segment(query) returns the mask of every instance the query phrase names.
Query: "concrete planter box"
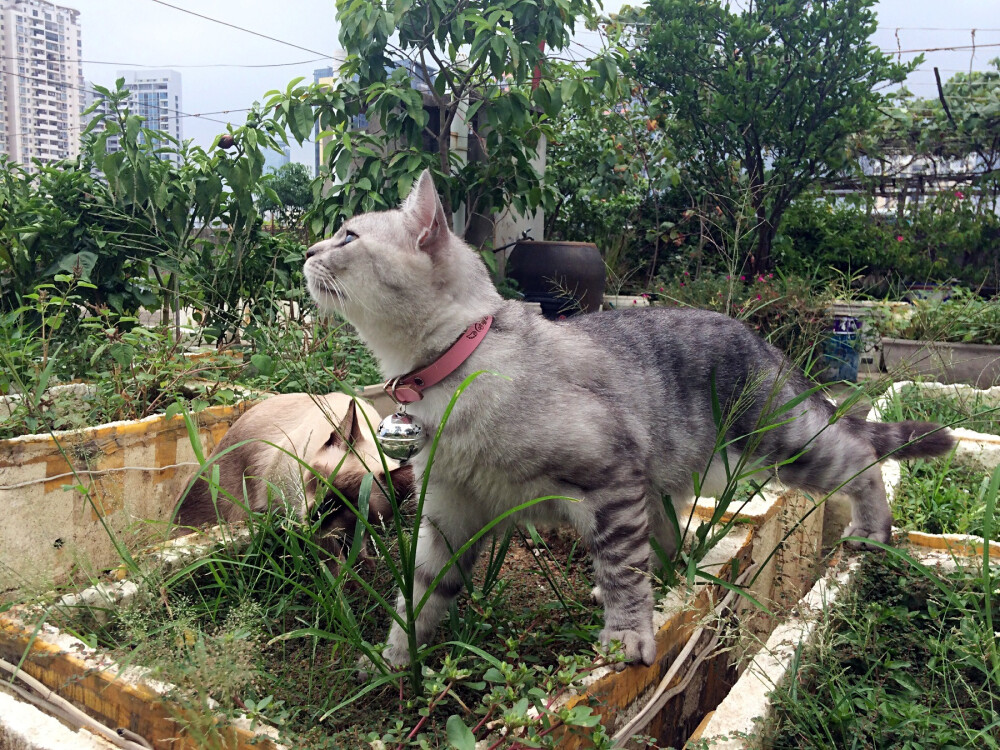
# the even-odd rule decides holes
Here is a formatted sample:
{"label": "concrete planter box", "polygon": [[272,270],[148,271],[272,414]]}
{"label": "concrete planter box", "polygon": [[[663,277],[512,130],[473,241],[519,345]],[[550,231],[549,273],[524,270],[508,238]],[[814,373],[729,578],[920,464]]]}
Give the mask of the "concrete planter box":
{"label": "concrete planter box", "polygon": [[[149,740],[155,747],[200,748],[197,739],[187,737],[184,728],[195,719],[166,697],[173,687],[151,679],[146,669],[119,666],[105,654],[47,624],[38,629],[32,624],[31,609],[16,607],[0,616],[0,658],[16,664],[22,662],[23,670],[109,727],[125,727]],[[656,605],[657,655],[652,667],[631,667],[620,673],[604,667],[591,673],[584,692],[561,698],[570,706],[583,702],[595,703],[605,725],[617,730],[647,702],[699,625],[718,622],[710,615],[725,592],[717,584],[701,583],[673,591]],[[687,679],[686,688],[668,702],[642,731],[665,742],[680,743],[722,699],[737,676],[727,652],[714,653],[706,660],[695,662],[696,652],[682,660],[672,686]],[[768,556],[768,547],[787,514],[776,496],[775,507],[760,517],[739,518],[739,523],[709,554],[699,567],[725,580]],[[167,542],[153,553],[169,570],[206,551],[217,539],[194,534]],[[138,588],[125,580],[93,587],[67,597],[65,604],[72,606],[82,601],[104,607],[127,602]],[[222,728],[226,748],[275,747],[269,740],[256,737],[245,725]],[[752,588],[763,598],[774,589],[776,576],[761,576]],[[586,737],[565,735],[560,739],[560,748],[588,748]],[[90,747],[90,737],[78,737],[57,746],[71,750]],[[724,616],[745,615],[745,608],[738,601],[723,611]],[[796,587],[807,588],[811,581],[796,581]],[[0,733],[8,725],[0,714]],[[257,733],[268,732],[268,727],[257,726]],[[20,715],[35,710],[26,705]],[[177,736],[179,744],[169,744]]]}
{"label": "concrete planter box", "polygon": [[[49,579],[67,579],[73,560],[85,554],[95,570],[114,567],[117,557],[98,521],[98,511],[125,537],[138,519],[167,519],[175,496],[188,472],[177,468],[194,460],[181,417],[170,421],[157,416],[141,423],[107,426],[58,437],[68,457],[81,457],[94,504],[75,492],[63,492],[67,462],[48,436],[16,439],[3,455],[17,457],[0,465],[0,497],[29,527],[29,535],[5,525],[4,562],[25,574],[36,569],[39,551]],[[679,747],[709,711],[715,708],[738,678],[733,655],[725,650],[699,658],[698,648],[677,659],[693,634],[710,633],[720,620],[739,616],[753,633],[767,633],[774,623],[739,597],[718,612],[716,608],[726,591],[716,583],[701,582],[672,592],[657,604],[657,657],[651,667],[634,666],[617,673],[606,667],[591,673],[584,693],[561,698],[568,703],[593,702],[609,730],[617,731],[660,690],[684,686],[656,714],[642,732]],[[169,745],[167,738],[178,737],[177,710],[162,697],[170,688],[150,681],[143,670],[123,669],[103,654],[48,625],[35,632],[27,612],[17,607],[0,616],[0,658],[23,663],[24,670],[112,727],[124,726],[150,739],[156,747],[191,748],[198,746],[190,737]],[[780,615],[793,605],[816,579],[825,513],[803,494],[777,488],[720,517],[734,526],[699,566],[726,581],[754,567],[750,592]],[[207,453],[242,410],[230,407],[201,412],[199,426]],[[155,551],[168,567],[189,554],[198,554],[204,537],[194,535],[169,542]],[[136,590],[129,581],[120,581],[75,594],[108,602],[127,600]],[[715,515],[715,500],[703,499],[687,509],[692,530]],[[363,391],[384,415],[395,407],[377,385]],[[251,733],[231,728],[227,747],[240,748],[251,741]],[[55,500],[63,509],[55,519],[39,518],[34,510],[41,501],[51,508]],[[559,747],[573,748],[589,746],[585,738],[566,735]],[[136,475],[128,466],[142,466],[150,469]],[[54,549],[52,535],[68,540]],[[0,713],[0,738],[7,724]],[[64,743],[61,748],[91,747]]]}
{"label": "concrete planter box", "polygon": [[[74,570],[92,573],[114,566],[120,559],[109,531],[129,549],[137,549],[166,536],[166,525],[175,499],[188,475],[188,468],[197,463],[183,417],[155,415],[142,420],[0,440],[0,506],[5,520],[0,526],[0,601],[22,590],[37,590],[72,579]],[[204,450],[208,453],[247,407],[247,401],[237,405],[211,407],[193,415]],[[149,521],[163,523],[161,529]]]}
{"label": "concrete planter box", "polygon": [[[774,629],[764,645],[727,696],[714,711],[708,714],[690,738],[704,743],[713,750],[759,750],[763,747],[759,731],[774,710],[770,695],[771,691],[794,675],[794,664],[802,648],[814,642],[819,626],[841,594],[853,585],[860,560],[857,556],[839,559],[796,605],[795,614]],[[921,563],[932,568],[953,569],[960,558],[981,559],[984,542],[981,538],[955,535],[934,535],[915,532],[900,532],[896,542],[909,542],[911,554]],[[1000,561],[1000,544],[990,541],[990,555]]]}
{"label": "concrete planter box", "polygon": [[[706,716],[691,738],[703,741],[714,750],[756,750],[761,747],[759,729],[772,712],[771,691],[793,675],[794,662],[802,647],[813,641],[819,625],[843,590],[852,585],[861,558],[839,555],[826,573],[793,608],[794,615],[776,626],[731,691],[714,712]],[[962,558],[981,561],[985,545],[989,544],[990,558],[1000,562],[1000,543],[968,535],[928,533],[896,530],[896,543],[909,542],[914,557],[929,567],[953,568]],[[983,468],[984,474],[1000,464],[1000,437],[965,431],[960,431],[955,461]],[[888,460],[882,467],[890,504],[900,481],[900,471],[897,463]],[[837,513],[831,505],[825,515],[828,523]],[[950,389],[955,387],[936,384],[921,384],[928,388]],[[873,414],[881,407],[877,401]]]}
{"label": "concrete planter box", "polygon": [[882,338],[883,362],[886,370],[894,379],[927,376],[944,383],[963,383],[985,388],[1000,383],[1000,346],[942,342],[918,341],[890,338]]}
{"label": "concrete planter box", "polygon": [[[93,718],[112,729],[124,728],[148,740],[155,749],[200,750],[208,746],[229,748],[233,750],[277,750],[278,746],[269,738],[269,728],[258,726],[252,731],[248,720],[223,724],[166,699],[171,686],[153,680],[146,670],[136,667],[123,667],[79,640],[47,624],[37,628],[16,610],[0,616],[0,659],[20,665],[23,671]],[[29,750],[87,750],[114,747],[88,730],[73,731],[29,703],[11,699],[10,712],[0,710],[0,746]],[[205,742],[205,729],[214,724],[213,745]],[[6,736],[12,744],[3,744]],[[0,700],[7,696],[0,691]]]}

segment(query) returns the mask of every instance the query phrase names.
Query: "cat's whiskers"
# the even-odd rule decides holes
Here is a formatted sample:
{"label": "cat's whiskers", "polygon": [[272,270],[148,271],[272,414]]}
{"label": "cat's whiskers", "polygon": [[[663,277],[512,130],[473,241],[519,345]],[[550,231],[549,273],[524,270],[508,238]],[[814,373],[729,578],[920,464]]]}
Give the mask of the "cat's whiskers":
{"label": "cat's whiskers", "polygon": [[312,269],[310,280],[319,291],[328,296],[333,298],[341,304],[346,301],[357,301],[356,295],[352,294],[351,290],[327,270],[321,267],[317,267]]}

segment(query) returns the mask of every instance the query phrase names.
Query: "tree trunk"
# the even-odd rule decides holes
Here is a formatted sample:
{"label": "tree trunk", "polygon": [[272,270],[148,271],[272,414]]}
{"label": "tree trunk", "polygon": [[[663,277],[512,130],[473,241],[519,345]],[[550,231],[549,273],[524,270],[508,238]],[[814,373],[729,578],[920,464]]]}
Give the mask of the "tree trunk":
{"label": "tree trunk", "polygon": [[756,251],[752,258],[751,269],[756,276],[770,271],[772,267],[771,249],[775,233],[773,225],[765,218],[761,218],[759,213],[758,216],[760,222],[757,229],[757,238]]}

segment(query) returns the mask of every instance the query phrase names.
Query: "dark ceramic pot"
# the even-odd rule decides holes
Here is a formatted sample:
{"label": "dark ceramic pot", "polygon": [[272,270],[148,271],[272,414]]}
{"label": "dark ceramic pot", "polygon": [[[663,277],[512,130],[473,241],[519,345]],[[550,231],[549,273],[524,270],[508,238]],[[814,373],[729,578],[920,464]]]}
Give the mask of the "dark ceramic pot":
{"label": "dark ceramic pot", "polygon": [[581,312],[592,312],[600,309],[606,282],[606,268],[597,246],[592,243],[535,241],[525,240],[515,245],[507,261],[507,276],[515,280],[526,301],[541,303],[543,313],[550,318],[564,317]]}

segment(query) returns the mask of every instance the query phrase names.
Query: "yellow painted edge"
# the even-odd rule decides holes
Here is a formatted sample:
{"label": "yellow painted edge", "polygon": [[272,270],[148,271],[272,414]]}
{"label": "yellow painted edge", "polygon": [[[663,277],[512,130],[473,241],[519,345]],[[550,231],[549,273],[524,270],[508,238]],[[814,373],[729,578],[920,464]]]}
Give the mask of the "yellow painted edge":
{"label": "yellow painted edge", "polygon": [[[0,451],[4,448],[42,443],[54,443],[58,440],[92,440],[111,439],[117,436],[149,432],[152,426],[160,427],[164,425],[168,429],[175,429],[184,425],[183,415],[175,415],[168,419],[163,413],[141,419],[88,427],[70,431],[60,431],[55,439],[49,434],[28,435],[0,440]],[[255,400],[247,399],[237,404],[229,405],[219,405],[207,408],[194,414],[196,422],[205,417],[211,417],[213,423],[244,412]]]}
{"label": "yellow painted edge", "polygon": [[702,720],[689,737],[686,744],[701,739],[702,736],[708,724],[714,715],[715,711],[714,710],[708,712],[703,718]]}
{"label": "yellow painted edge", "polygon": [[[939,551],[945,551],[962,556],[983,555],[985,540],[980,537],[966,535],[944,534],[932,534],[916,531],[903,531],[904,538],[913,545]],[[1000,560],[1000,542],[990,540],[989,545],[990,556]]]}
{"label": "yellow painted edge", "polygon": [[[0,616],[0,652],[19,659],[24,671],[104,721],[136,730],[157,747],[169,747],[173,750],[199,750],[198,743],[177,726],[177,716],[182,716],[189,710],[165,698],[146,684],[129,682],[117,679],[117,675],[123,668],[112,661],[102,665],[102,669],[96,671],[78,654],[66,651],[17,618],[16,608]],[[219,720],[216,725],[227,750],[275,750],[275,744],[269,739]],[[137,706],[141,706],[141,718],[136,716]]]}

